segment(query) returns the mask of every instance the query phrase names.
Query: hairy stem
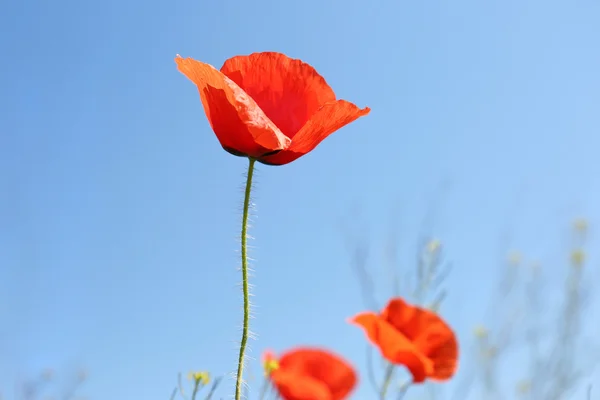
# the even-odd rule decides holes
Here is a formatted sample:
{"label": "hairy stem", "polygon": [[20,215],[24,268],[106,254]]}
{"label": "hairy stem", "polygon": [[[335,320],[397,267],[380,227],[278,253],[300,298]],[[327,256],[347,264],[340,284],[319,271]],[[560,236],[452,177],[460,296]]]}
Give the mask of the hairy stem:
{"label": "hairy stem", "polygon": [[249,301],[248,267],[247,252],[247,230],[250,202],[250,198],[254,169],[255,159],[249,158],[249,162],[246,183],[243,207],[242,225],[241,232],[242,285],[243,291],[243,318],[242,335],[239,353],[236,381],[235,400],[241,400],[242,394],[243,376],[245,352],[248,339],[250,306]]}

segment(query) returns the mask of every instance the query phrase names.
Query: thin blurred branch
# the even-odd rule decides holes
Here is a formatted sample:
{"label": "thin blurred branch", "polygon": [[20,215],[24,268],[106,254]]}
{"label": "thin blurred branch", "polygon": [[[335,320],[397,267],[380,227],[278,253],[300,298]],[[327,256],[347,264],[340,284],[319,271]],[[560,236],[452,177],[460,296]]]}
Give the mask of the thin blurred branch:
{"label": "thin blurred branch", "polygon": [[[55,374],[53,370],[47,369],[40,374],[37,378],[26,382],[22,385],[20,393],[17,393],[17,396],[24,400],[36,400],[40,398],[44,392],[48,392],[55,383]],[[56,394],[53,398],[59,398],[62,400],[72,400],[76,398],[77,391],[84,382],[87,377],[84,371],[79,371],[75,377],[60,394]]]}
{"label": "thin blurred branch", "polygon": [[[497,381],[500,375],[499,362],[510,346],[513,350],[529,354],[529,368],[525,378],[516,384],[517,397],[533,400],[564,400],[575,389],[582,379],[582,361],[591,350],[591,346],[583,346],[584,352],[580,352],[582,339],[582,314],[585,307],[584,294],[588,293],[585,287],[586,279],[583,278],[585,257],[584,241],[580,238],[570,252],[570,262],[562,291],[545,288],[543,277],[543,270],[538,263],[525,264],[520,253],[512,252],[509,256],[509,261],[499,285],[498,307],[491,309],[490,319],[499,323],[495,331],[487,332],[485,337],[479,337],[480,355],[479,363],[482,373],[485,398],[507,398],[501,391],[504,386]],[[550,305],[543,296],[552,293],[548,299],[562,300],[562,306]],[[556,325],[547,325],[544,318],[551,317]],[[463,399],[467,397],[464,393],[456,399]],[[530,275],[525,275],[523,271],[528,271]],[[524,265],[531,265],[527,270]]]}
{"label": "thin blurred branch", "polygon": [[389,387],[392,382],[395,369],[395,368],[394,364],[389,363],[385,371],[384,379],[379,393],[380,400],[385,400],[387,396],[388,390]]}
{"label": "thin blurred branch", "polygon": [[366,355],[367,365],[367,376],[370,384],[374,392],[377,393],[379,392],[380,385],[379,385],[375,376],[373,365],[373,355],[374,351],[372,346],[369,343],[366,348],[367,356]]}
{"label": "thin blurred branch", "polygon": [[353,254],[352,257],[352,264],[354,272],[357,277],[363,301],[366,307],[376,311],[379,307],[375,294],[375,287],[372,276],[368,271],[367,264],[368,266],[369,247],[365,238],[364,240],[356,241],[351,245]]}
{"label": "thin blurred branch", "polygon": [[406,395],[406,394],[412,383],[413,382],[407,381],[402,384],[399,389],[398,392],[397,400],[403,400]]}
{"label": "thin blurred branch", "polygon": [[261,387],[260,392],[258,399],[259,400],[264,400],[265,397],[268,393],[271,386],[269,380],[266,376]]}
{"label": "thin blurred branch", "polygon": [[186,400],[188,399],[183,388],[182,381],[182,375],[181,373],[182,372],[178,373],[178,386],[179,392],[181,397]]}
{"label": "thin blurred branch", "polygon": [[547,357],[542,357],[538,354],[531,362],[539,367],[532,372],[532,379],[536,393],[550,400],[556,400],[563,399],[569,392],[573,390],[583,375],[580,365],[576,365],[578,345],[581,340],[582,320],[582,313],[585,308],[583,296],[585,289],[585,283],[583,276],[585,269],[585,238],[587,230],[587,222],[584,226],[575,222],[574,226],[575,244],[570,253],[570,262],[564,288],[564,302],[562,311],[557,317],[557,325],[555,330],[558,334],[552,344]]}
{"label": "thin blurred branch", "polygon": [[206,400],[211,400],[211,399],[222,380],[222,377],[217,377],[213,383],[210,390],[205,399]]}
{"label": "thin blurred branch", "polygon": [[192,391],[191,400],[196,400],[196,397],[198,392],[201,387],[200,382],[199,380],[195,380],[194,383]]}

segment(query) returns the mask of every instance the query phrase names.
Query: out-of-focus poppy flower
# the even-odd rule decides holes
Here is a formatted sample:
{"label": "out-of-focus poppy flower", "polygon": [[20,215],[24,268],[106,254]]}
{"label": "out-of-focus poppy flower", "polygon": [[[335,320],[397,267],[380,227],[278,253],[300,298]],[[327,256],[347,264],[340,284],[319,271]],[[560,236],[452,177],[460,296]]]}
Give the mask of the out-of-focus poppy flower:
{"label": "out-of-focus poppy flower", "polygon": [[279,394],[283,400],[342,400],[347,398],[357,384],[357,374],[351,365],[339,356],[328,351],[314,348],[296,348],[285,353],[277,360],[271,352],[265,352],[263,359],[265,371]]}
{"label": "out-of-focus poppy flower", "polygon": [[358,314],[349,321],[363,328],[368,338],[381,352],[384,358],[394,364],[406,366],[412,375],[414,383],[421,383],[428,379],[436,381],[444,381],[450,379],[455,373],[458,367],[458,343],[455,335],[451,328],[434,312],[417,306],[410,305],[401,298],[392,298],[381,313],[366,312]]}
{"label": "out-of-focus poppy flower", "polygon": [[223,148],[233,155],[251,157],[265,164],[280,165],[289,163],[313,150],[318,144],[335,131],[370,112],[369,107],[362,109],[344,100],[337,100],[334,92],[311,65],[277,52],[262,52],[228,59],[219,71],[210,65],[190,58],[175,57],[179,71],[197,85],[205,112],[211,126]]}

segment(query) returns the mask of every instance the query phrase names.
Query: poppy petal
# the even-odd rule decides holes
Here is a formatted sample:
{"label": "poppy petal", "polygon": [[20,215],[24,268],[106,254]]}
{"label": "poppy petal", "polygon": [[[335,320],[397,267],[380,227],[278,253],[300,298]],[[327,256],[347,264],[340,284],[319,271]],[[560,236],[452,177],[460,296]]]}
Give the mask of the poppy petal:
{"label": "poppy petal", "polygon": [[259,161],[265,164],[272,165],[283,165],[291,162],[313,150],[321,142],[335,131],[363,116],[367,115],[371,111],[368,107],[361,109],[352,103],[344,100],[339,100],[334,103],[329,103],[325,105],[311,117],[297,134],[293,137],[291,145],[285,150],[276,154],[261,158]]}
{"label": "poppy petal", "polygon": [[436,380],[447,380],[454,375],[458,367],[458,342],[452,328],[436,313],[427,309],[410,305],[401,298],[392,298],[382,312],[382,318],[411,341],[419,351],[433,362],[433,370],[430,378]]}
{"label": "poppy petal", "polygon": [[[436,381],[446,381],[454,376],[458,369],[459,345],[456,337],[452,331],[447,327],[439,327],[436,331],[429,334],[427,340],[429,342],[425,353],[433,362],[433,372],[429,378]],[[418,343],[416,347],[421,347]]]}
{"label": "poppy petal", "polygon": [[331,88],[312,66],[300,60],[290,58],[282,53],[272,52],[263,52],[242,56],[238,56],[228,59],[220,70],[225,75],[251,96],[270,119],[287,136],[292,138],[323,105],[336,100],[335,94]]}
{"label": "poppy petal", "polygon": [[382,318],[390,323],[395,328],[404,334],[405,336],[414,341],[423,331],[427,326],[431,312],[421,309],[420,308],[409,304],[402,298],[397,297],[391,299],[381,313]]}
{"label": "poppy petal", "polygon": [[211,126],[223,148],[232,154],[257,158],[267,154],[287,148],[291,141],[265,114],[252,98],[236,84],[212,66],[195,60],[191,58],[184,58],[177,56],[175,61],[180,72],[197,85],[205,113]]}
{"label": "poppy petal", "polygon": [[357,376],[353,367],[346,361],[340,357],[328,351],[312,348],[298,348],[285,353],[279,361],[280,365],[280,370],[293,371],[299,375],[308,376],[313,378],[324,384],[328,389],[332,400],[341,400],[346,398],[349,393],[353,390],[357,382]]}
{"label": "poppy petal", "polygon": [[383,357],[393,364],[404,365],[409,371],[413,377],[413,383],[422,383],[433,371],[433,363],[418,350],[411,341],[378,315],[370,312],[359,314],[350,320],[350,322],[363,328],[369,339],[381,352]]}
{"label": "poppy petal", "polygon": [[327,386],[322,382],[312,377],[301,374],[294,371],[288,371],[284,369],[278,369],[271,374],[271,380],[277,391],[283,400],[333,400],[331,393]]}

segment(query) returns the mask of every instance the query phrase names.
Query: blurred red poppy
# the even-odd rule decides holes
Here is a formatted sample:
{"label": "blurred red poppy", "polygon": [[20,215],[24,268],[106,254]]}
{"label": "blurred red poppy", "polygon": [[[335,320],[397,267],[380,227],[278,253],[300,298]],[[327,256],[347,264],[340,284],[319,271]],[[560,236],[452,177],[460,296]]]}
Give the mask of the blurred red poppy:
{"label": "blurred red poppy", "polygon": [[403,365],[412,373],[414,383],[421,383],[428,379],[435,381],[444,381],[450,379],[457,371],[459,350],[456,336],[450,327],[435,313],[430,310],[408,304],[401,298],[392,298],[381,313],[366,312],[358,314],[349,321],[363,328],[368,338],[381,352],[384,358],[394,364]]}
{"label": "blurred red poppy", "polygon": [[266,352],[263,357],[265,368],[275,388],[283,400],[342,400],[347,398],[357,384],[357,374],[351,365],[339,356],[328,351],[314,348],[297,348],[283,354],[280,359],[275,359],[272,353]]}
{"label": "blurred red poppy", "polygon": [[289,163],[313,150],[323,140],[337,130],[370,112],[369,107],[362,109],[344,100],[337,100],[334,92],[311,65],[277,52],[262,52],[228,59],[219,71],[210,65],[190,58],[175,57],[179,71],[197,85],[205,112],[211,126],[223,148],[233,155],[251,157],[265,164],[280,165]]}

